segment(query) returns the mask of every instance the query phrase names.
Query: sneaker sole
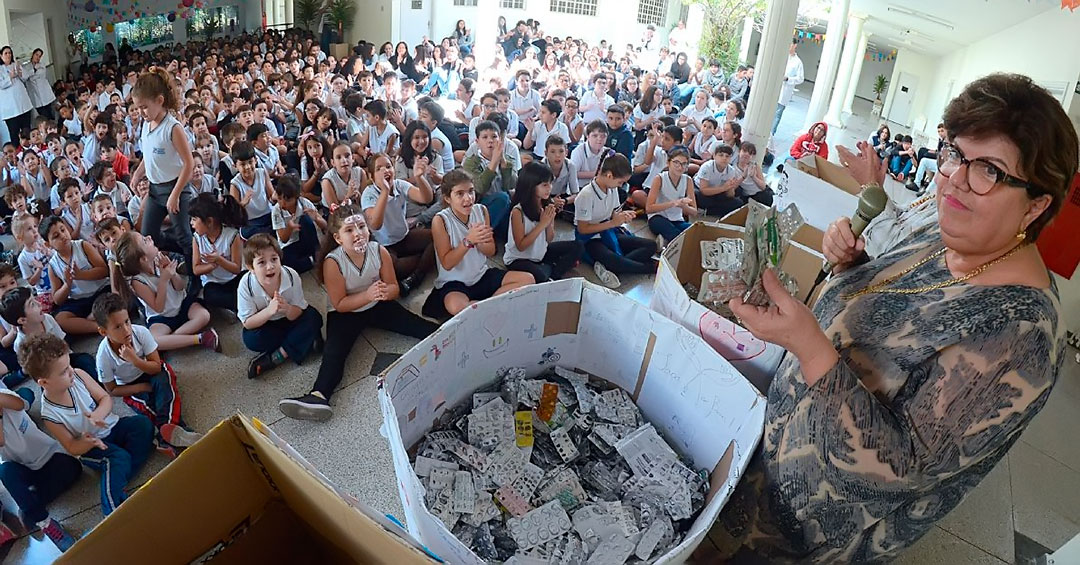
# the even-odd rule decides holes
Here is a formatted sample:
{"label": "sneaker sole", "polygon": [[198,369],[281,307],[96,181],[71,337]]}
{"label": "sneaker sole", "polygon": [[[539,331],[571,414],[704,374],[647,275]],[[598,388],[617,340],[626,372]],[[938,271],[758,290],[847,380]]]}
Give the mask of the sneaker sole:
{"label": "sneaker sole", "polygon": [[331,407],[322,405],[312,405],[292,400],[281,400],[278,405],[281,412],[286,416],[293,419],[302,420],[317,421],[321,422],[326,421],[332,417],[333,412]]}
{"label": "sneaker sole", "polygon": [[172,442],[169,442],[175,447],[189,447],[195,444],[202,436],[201,434],[189,431],[182,428],[178,428],[173,432]]}

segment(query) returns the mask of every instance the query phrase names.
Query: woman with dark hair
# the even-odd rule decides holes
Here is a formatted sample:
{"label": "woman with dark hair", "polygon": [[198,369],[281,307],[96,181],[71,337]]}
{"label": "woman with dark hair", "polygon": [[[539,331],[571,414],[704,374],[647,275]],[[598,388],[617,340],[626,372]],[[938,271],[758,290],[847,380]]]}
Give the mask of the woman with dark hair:
{"label": "woman with dark hair", "polygon": [[379,51],[377,58],[377,62],[390,62],[390,60],[394,54],[394,44],[388,41],[380,46]]}
{"label": "woman with dark hair", "polygon": [[374,45],[367,42],[362,42],[358,47],[357,55],[359,56],[363,63],[364,68],[369,71],[374,71],[376,62],[377,62],[374,55]]}
{"label": "woman with dark hair", "polygon": [[467,28],[464,20],[458,20],[455,27],[452,37],[456,40],[458,48],[463,56],[471,53],[472,51],[474,41],[471,31]]}
{"label": "woman with dark hair", "polygon": [[[702,562],[859,563],[889,561],[917,541],[962,500],[1001,460],[1046,402],[1066,358],[1063,312],[1057,288],[1034,242],[1061,209],[1077,171],[1078,137],[1060,102],[1026,76],[997,73],[972,82],[945,108],[944,121],[948,133],[935,178],[938,221],[921,228],[872,259],[846,217],[831,224],[825,235],[822,252],[835,269],[812,311],[787,293],[772,270],[762,278],[772,306],[751,306],[735,298],[728,306],[754,336],[789,350],[769,388],[764,438],[695,560]],[[860,141],[855,154],[840,146],[840,161],[862,186],[879,190],[887,169],[868,142]],[[1024,108],[1024,120],[1015,119],[1017,108]]]}
{"label": "woman with dark hair", "polygon": [[632,104],[637,104],[643,94],[639,85],[639,80],[637,76],[631,74],[627,76],[617,94],[616,98],[617,102],[628,102]]}
{"label": "woman with dark hair", "polygon": [[11,46],[3,46],[0,50],[0,118],[4,119],[9,133],[9,139],[18,144],[19,133],[24,129],[28,130],[31,126],[31,112],[33,108],[31,100],[23,81],[23,70],[21,66],[14,58]]}
{"label": "woman with dark hair", "polygon": [[669,71],[674,75],[677,84],[681,85],[688,82],[691,74],[691,69],[688,63],[688,59],[687,54],[683,52],[679,52],[676,57],[675,61],[670,66]]}
{"label": "woman with dark hair", "polygon": [[412,63],[412,58],[409,52],[408,46],[403,40],[396,45],[394,53],[389,61],[394,69],[406,74],[410,78],[416,79],[413,77],[408,75],[409,71],[409,67]]}
{"label": "woman with dark hair", "polygon": [[43,50],[37,47],[32,53],[30,61],[24,69],[24,82],[32,103],[39,115],[51,119],[55,119],[55,114],[52,105],[56,98],[55,92],[48,82],[47,71],[41,60],[43,56]]}

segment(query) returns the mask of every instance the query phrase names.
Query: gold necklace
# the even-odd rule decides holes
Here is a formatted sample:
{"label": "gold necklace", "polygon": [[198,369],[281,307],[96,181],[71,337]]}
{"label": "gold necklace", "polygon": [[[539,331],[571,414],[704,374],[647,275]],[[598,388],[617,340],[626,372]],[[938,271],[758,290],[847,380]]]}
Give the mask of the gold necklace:
{"label": "gold necklace", "polygon": [[934,198],[936,196],[932,194],[928,194],[914,201],[909,205],[909,209],[913,209]]}
{"label": "gold necklace", "polygon": [[949,248],[944,247],[933,254],[921,260],[903,271],[876,284],[868,286],[858,291],[843,296],[844,300],[849,300],[873,293],[911,295],[940,289],[964,282],[982,273],[994,265],[1004,261],[1024,248],[1026,244],[1020,244],[1001,256],[978,267],[965,275],[924,287],[891,289],[886,287],[931,261],[943,255]]}

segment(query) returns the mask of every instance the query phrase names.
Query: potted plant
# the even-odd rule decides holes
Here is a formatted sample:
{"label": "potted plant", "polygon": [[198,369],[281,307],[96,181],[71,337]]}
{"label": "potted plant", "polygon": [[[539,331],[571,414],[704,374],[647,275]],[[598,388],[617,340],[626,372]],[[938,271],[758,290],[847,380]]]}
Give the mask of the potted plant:
{"label": "potted plant", "polygon": [[326,7],[323,0],[295,0],[294,9],[294,18],[296,26],[309,30],[313,30],[313,28],[320,20],[322,16],[326,11]]}
{"label": "potted plant", "polygon": [[882,96],[885,92],[887,88],[888,80],[884,75],[877,75],[874,82],[873,91],[875,95],[875,99],[873,104],[872,115],[876,116],[880,116],[883,108]]}
{"label": "potted plant", "polygon": [[346,42],[346,32],[353,26],[356,7],[354,0],[331,0],[327,7],[327,21],[337,28],[338,36],[342,42]]}

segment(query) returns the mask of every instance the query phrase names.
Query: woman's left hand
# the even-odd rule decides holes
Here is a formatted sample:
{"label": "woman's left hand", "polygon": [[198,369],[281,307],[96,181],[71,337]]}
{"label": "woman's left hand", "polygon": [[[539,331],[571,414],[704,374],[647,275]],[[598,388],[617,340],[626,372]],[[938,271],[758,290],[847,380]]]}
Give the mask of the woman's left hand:
{"label": "woman's left hand", "polygon": [[788,293],[779,280],[774,270],[768,268],[762,276],[763,285],[773,304],[767,307],[744,304],[741,298],[732,299],[728,305],[744,327],[756,337],[784,348],[796,356],[802,366],[802,372],[807,384],[811,385],[835,365],[839,357],[831,342],[822,330],[810,309]]}

